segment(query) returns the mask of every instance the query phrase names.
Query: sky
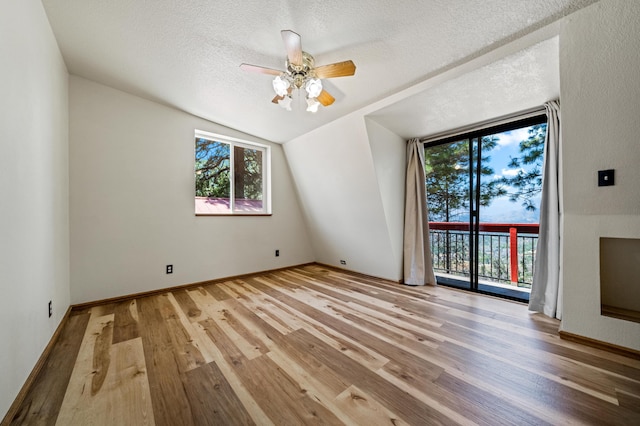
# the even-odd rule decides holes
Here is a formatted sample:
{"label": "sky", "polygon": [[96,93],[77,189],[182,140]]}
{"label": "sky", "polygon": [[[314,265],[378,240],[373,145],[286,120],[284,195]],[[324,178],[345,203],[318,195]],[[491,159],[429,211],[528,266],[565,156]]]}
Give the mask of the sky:
{"label": "sky", "polygon": [[[495,173],[493,178],[499,178],[503,176],[511,177],[518,173],[518,169],[509,168],[510,157],[517,157],[519,154],[519,143],[528,138],[528,127],[498,134],[498,145],[490,152],[490,167],[492,167]],[[489,206],[481,208],[481,222],[509,223],[538,223],[539,219],[539,209],[534,212],[528,212],[522,207],[521,202],[512,202],[505,196],[493,200]],[[539,207],[540,197],[538,196],[534,202]],[[525,171],[530,167],[525,167]]]}

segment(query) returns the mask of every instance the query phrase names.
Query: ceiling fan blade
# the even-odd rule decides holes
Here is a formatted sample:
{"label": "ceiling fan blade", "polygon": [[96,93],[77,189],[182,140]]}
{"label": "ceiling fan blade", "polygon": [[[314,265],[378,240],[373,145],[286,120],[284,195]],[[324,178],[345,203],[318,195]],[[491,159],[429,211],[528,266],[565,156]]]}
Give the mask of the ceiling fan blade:
{"label": "ceiling fan blade", "polygon": [[355,74],[356,67],[354,63],[350,60],[341,62],[320,66],[315,68],[315,72],[317,77],[322,79],[325,78],[330,78],[346,76],[351,76]]}
{"label": "ceiling fan blade", "polygon": [[284,71],[277,70],[269,68],[253,65],[244,63],[240,65],[240,68],[245,71],[258,73],[272,75],[281,75]]}
{"label": "ceiling fan blade", "polygon": [[325,90],[323,90],[317,98],[317,99],[324,107],[331,105],[335,100],[335,98]]}
{"label": "ceiling fan blade", "polygon": [[[272,102],[277,104],[278,102],[279,101],[284,99],[284,96],[276,95],[272,100]],[[292,87],[289,87],[287,90],[289,96],[291,96],[292,90],[293,90]]]}
{"label": "ceiling fan blade", "polygon": [[300,35],[290,30],[282,30],[281,33],[282,37],[290,64],[299,66],[303,64],[302,52],[301,39]]}

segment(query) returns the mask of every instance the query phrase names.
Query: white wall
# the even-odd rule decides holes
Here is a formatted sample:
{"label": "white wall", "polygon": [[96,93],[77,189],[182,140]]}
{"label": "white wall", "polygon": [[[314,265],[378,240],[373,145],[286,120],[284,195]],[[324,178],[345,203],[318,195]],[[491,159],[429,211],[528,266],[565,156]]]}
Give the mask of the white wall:
{"label": "white wall", "polygon": [[[194,212],[194,129],[202,130],[269,144],[265,141],[248,136],[179,111],[72,75],[70,82],[70,156],[71,282],[72,303],[96,300],[184,284],[310,262],[314,260],[306,229],[281,145],[272,144],[272,195],[273,215],[262,217],[195,217]],[[166,264],[174,264],[174,274],[165,275]],[[275,258],[274,249],[280,249],[280,257]]]}
{"label": "white wall", "polygon": [[[562,330],[634,349],[640,350],[640,324],[600,316],[599,237],[640,238],[640,108],[640,2],[624,0],[604,0],[569,16],[560,36],[561,108],[563,131],[563,156],[565,225],[564,254],[564,296]],[[611,187],[597,187],[597,170],[615,169],[616,185]],[[640,286],[640,281],[637,277],[626,285]]]}
{"label": "white wall", "polygon": [[[285,144],[284,148],[303,206],[317,261],[323,263],[392,280],[400,279],[396,256],[393,251],[379,184],[364,119],[361,115],[351,114]],[[348,263],[342,266],[339,260],[344,260]]]}
{"label": "white wall", "polygon": [[[0,329],[0,419],[4,416],[62,318],[69,304],[69,254],[68,159],[68,75],[40,0],[0,1],[0,175]],[[53,317],[48,317],[48,300],[53,300]]]}
{"label": "white wall", "polygon": [[399,136],[369,117],[365,117],[366,127],[375,170],[384,210],[386,222],[395,264],[397,269],[396,276],[398,281],[403,278],[403,250],[404,218],[405,187],[406,165],[406,141]]}

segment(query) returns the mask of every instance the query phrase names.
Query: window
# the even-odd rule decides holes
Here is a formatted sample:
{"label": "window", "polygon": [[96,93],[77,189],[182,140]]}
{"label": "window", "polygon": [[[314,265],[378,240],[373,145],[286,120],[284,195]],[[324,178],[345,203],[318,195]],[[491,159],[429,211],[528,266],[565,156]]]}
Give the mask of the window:
{"label": "window", "polygon": [[196,130],[195,139],[195,215],[233,215],[237,214],[254,215],[270,214],[269,178],[270,148],[267,146],[251,143]]}

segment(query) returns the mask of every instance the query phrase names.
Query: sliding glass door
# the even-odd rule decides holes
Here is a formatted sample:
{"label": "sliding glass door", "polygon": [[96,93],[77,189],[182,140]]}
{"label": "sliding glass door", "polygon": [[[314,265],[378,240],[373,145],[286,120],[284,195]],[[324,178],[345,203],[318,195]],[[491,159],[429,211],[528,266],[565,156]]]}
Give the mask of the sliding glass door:
{"label": "sliding glass door", "polygon": [[438,283],[527,301],[532,280],[533,264],[537,239],[543,151],[546,126],[546,116],[540,116],[429,143],[425,148],[425,167],[431,243],[434,269]]}
{"label": "sliding glass door", "polygon": [[425,169],[431,245],[434,267],[438,281],[470,288],[471,267],[470,260],[471,246],[470,241],[471,229],[469,212],[472,169],[470,158],[470,141],[465,139],[430,146],[425,152]]}

